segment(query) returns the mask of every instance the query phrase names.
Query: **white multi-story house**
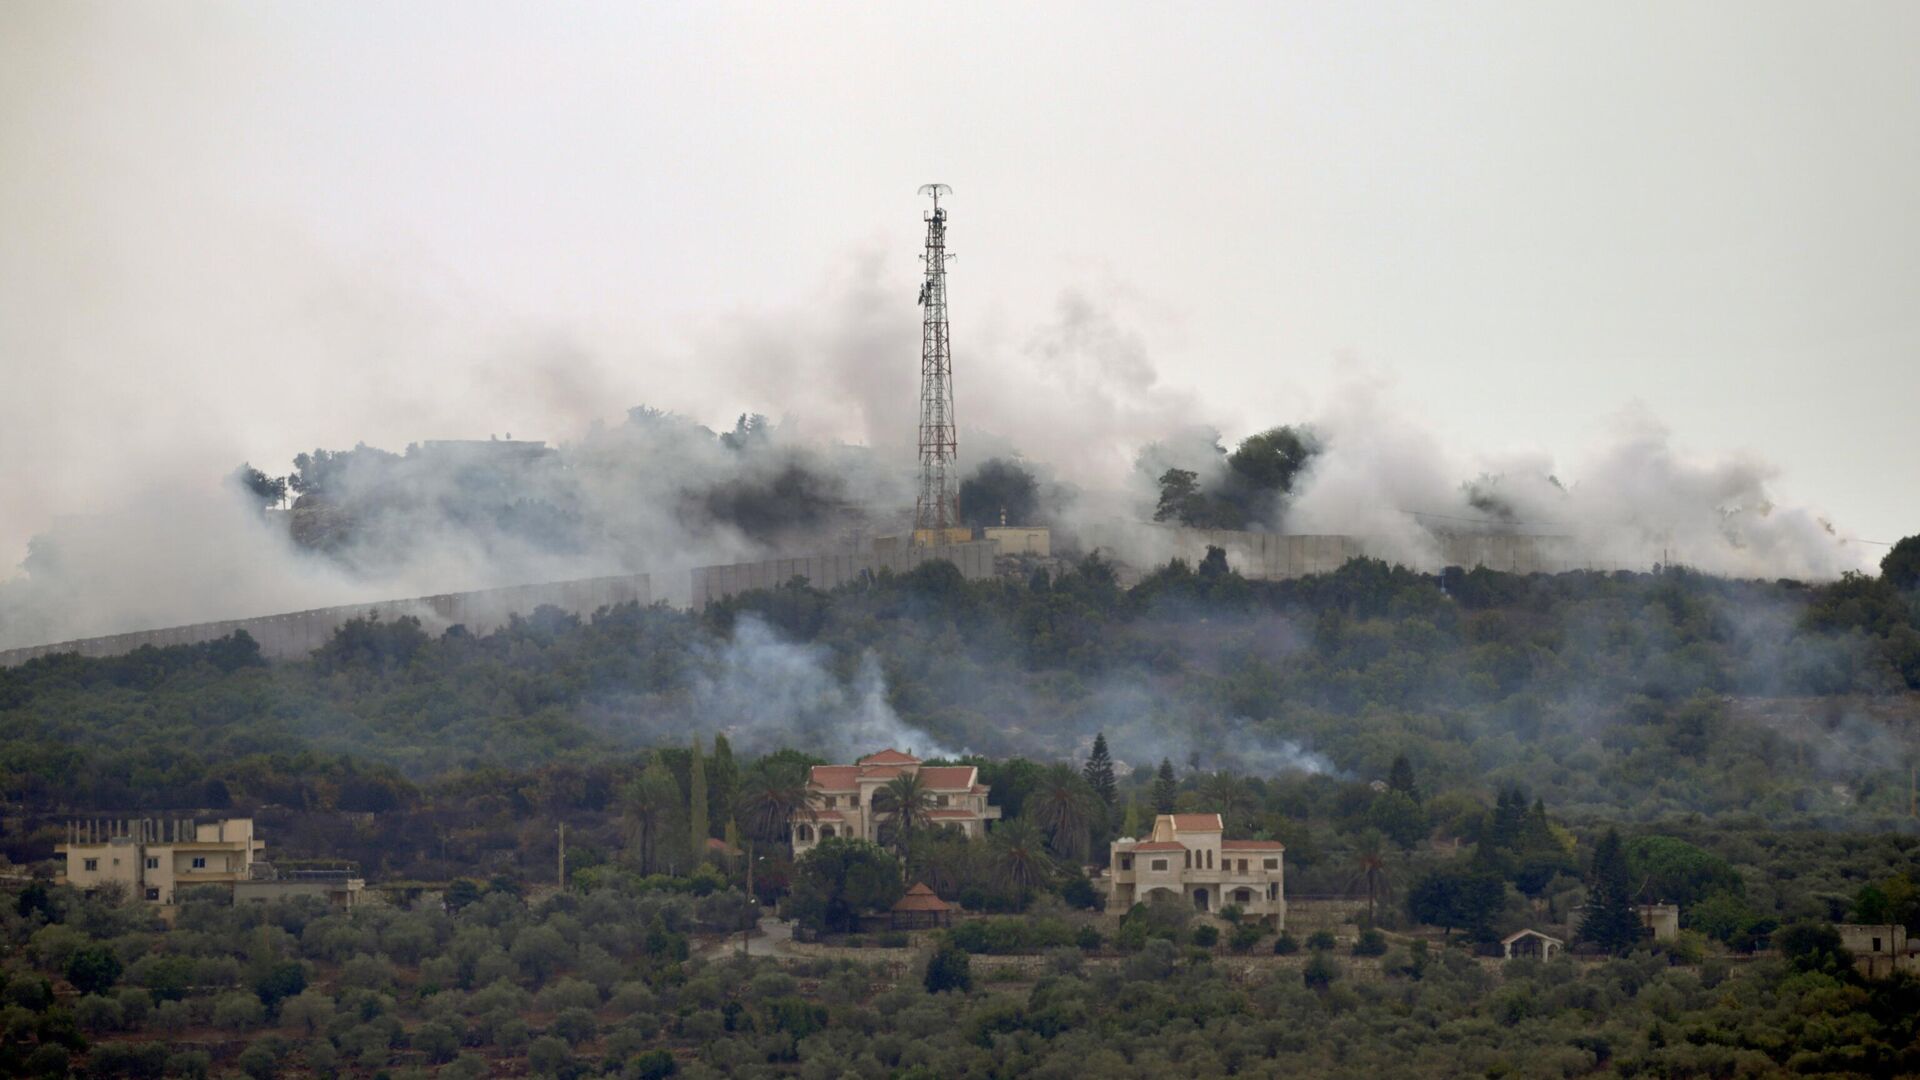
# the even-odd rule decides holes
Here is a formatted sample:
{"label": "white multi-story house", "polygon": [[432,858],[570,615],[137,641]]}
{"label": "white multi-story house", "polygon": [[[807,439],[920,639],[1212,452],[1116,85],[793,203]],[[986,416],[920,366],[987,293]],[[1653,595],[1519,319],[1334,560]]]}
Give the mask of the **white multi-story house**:
{"label": "white multi-story house", "polygon": [[231,886],[249,878],[257,855],[265,843],[255,838],[252,819],[238,818],[206,823],[169,819],[144,819],[71,822],[68,842],[56,845],[56,852],[64,856],[67,865],[61,881],[88,891],[114,882],[123,886],[131,897],[169,905],[174,902],[176,889],[203,884]]}
{"label": "white multi-story house", "polygon": [[1111,844],[1109,869],[1105,872],[1108,913],[1123,914],[1136,903],[1149,902],[1159,896],[1183,899],[1201,911],[1216,911],[1227,904],[1237,906],[1246,916],[1270,920],[1276,928],[1284,928],[1286,905],[1284,887],[1284,844],[1270,840],[1227,840],[1219,813],[1157,815],[1151,836],[1143,841],[1125,837]]}
{"label": "white multi-story house", "polygon": [[989,788],[979,783],[975,766],[927,766],[911,755],[890,748],[860,759],[854,765],[817,765],[812,768],[808,786],[813,798],[811,820],[800,814],[789,824],[795,854],[808,850],[825,838],[845,837],[878,842],[880,827],[891,815],[872,806],[875,793],[902,774],[917,773],[933,804],[929,814],[934,827],[955,826],[971,840],[984,836],[987,821],[1001,818],[1001,809],[988,803]]}

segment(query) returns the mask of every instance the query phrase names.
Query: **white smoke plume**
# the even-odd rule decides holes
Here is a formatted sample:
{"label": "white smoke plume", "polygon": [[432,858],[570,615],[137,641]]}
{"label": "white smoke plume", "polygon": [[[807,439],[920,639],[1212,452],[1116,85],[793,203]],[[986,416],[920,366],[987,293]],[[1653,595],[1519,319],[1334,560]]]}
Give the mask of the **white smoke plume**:
{"label": "white smoke plume", "polygon": [[832,654],[826,647],[788,642],[758,618],[741,616],[730,639],[703,658],[705,671],[694,690],[694,713],[748,752],[763,752],[782,747],[802,748],[844,763],[889,746],[925,758],[957,756],[955,751],[936,743],[932,737],[903,723],[887,701],[885,680],[872,653],[864,653],[850,679],[840,680],[830,669]]}
{"label": "white smoke plume", "polygon": [[1304,473],[1284,517],[1285,532],[1363,535],[1409,565],[1437,569],[1436,531],[1471,532],[1505,531],[1571,537],[1582,560],[1597,568],[1645,569],[1656,563],[1676,563],[1720,575],[1824,580],[1867,567],[1875,553],[1844,540],[1812,510],[1778,505],[1769,489],[1779,470],[1747,454],[1698,459],[1680,451],[1666,427],[1637,407],[1620,416],[1606,442],[1562,463],[1548,453],[1464,456],[1450,452],[1414,412],[1398,407],[1382,383],[1364,380],[1347,383],[1309,423],[1325,447]]}

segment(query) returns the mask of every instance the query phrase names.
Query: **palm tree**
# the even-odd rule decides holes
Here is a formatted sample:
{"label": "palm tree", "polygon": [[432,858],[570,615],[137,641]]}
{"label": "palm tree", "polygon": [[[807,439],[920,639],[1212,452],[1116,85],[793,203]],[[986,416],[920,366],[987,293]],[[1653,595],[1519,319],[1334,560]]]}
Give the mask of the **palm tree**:
{"label": "palm tree", "polygon": [[797,817],[811,822],[817,815],[813,804],[818,799],[799,770],[768,767],[753,770],[741,779],[737,808],[740,824],[750,837],[778,843],[791,843],[790,823]]}
{"label": "palm tree", "polygon": [[1364,880],[1367,888],[1368,910],[1368,926],[1374,923],[1376,896],[1383,892],[1387,877],[1388,847],[1382,834],[1376,830],[1369,829],[1362,835],[1355,856],[1356,873],[1348,880],[1349,889],[1356,882]]}
{"label": "palm tree", "polygon": [[1084,862],[1090,841],[1089,832],[1092,823],[1094,797],[1086,781],[1070,765],[1056,764],[1045,771],[1037,788],[1026,797],[1025,812],[1045,832],[1054,851],[1064,857]]}
{"label": "palm tree", "polygon": [[916,770],[902,773],[877,790],[871,799],[874,812],[890,815],[892,845],[904,857],[908,853],[915,831],[931,827],[934,798]]}
{"label": "palm tree", "polygon": [[944,898],[957,895],[963,884],[973,877],[974,845],[961,840],[942,837],[937,833],[929,833],[916,838],[913,851],[909,860],[914,867],[915,876]]}
{"label": "palm tree", "polygon": [[1252,815],[1252,808],[1255,801],[1245,781],[1225,771],[1209,775],[1201,786],[1201,795],[1204,807],[1218,812],[1222,817],[1224,826],[1230,829],[1246,826]]}
{"label": "palm tree", "polygon": [[622,802],[628,825],[628,842],[643,874],[652,872],[656,859],[658,842],[672,816],[679,811],[681,802],[678,784],[656,754],[638,777],[622,791]]}
{"label": "palm tree", "polygon": [[989,839],[989,862],[994,875],[1003,886],[1017,891],[1043,888],[1053,878],[1054,866],[1039,830],[1025,820],[1015,820],[1002,825],[991,833]]}

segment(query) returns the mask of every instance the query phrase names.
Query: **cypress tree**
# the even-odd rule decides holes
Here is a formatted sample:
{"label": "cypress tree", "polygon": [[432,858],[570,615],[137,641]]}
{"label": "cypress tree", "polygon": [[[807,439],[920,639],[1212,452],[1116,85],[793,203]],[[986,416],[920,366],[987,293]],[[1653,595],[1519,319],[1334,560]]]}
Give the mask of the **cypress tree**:
{"label": "cypress tree", "polygon": [[711,764],[708,770],[709,796],[708,804],[710,826],[717,825],[723,833],[733,822],[735,806],[738,798],[739,772],[728,741],[724,734],[715,734]]}
{"label": "cypress tree", "polygon": [[690,762],[689,835],[693,858],[697,861],[706,857],[709,834],[709,794],[705,767],[699,737],[693,738]]}
{"label": "cypress tree", "polygon": [[1177,783],[1173,767],[1169,759],[1163,759],[1151,789],[1151,798],[1156,814],[1171,814],[1175,812],[1177,795]]}
{"label": "cypress tree", "polygon": [[1392,763],[1388,780],[1389,789],[1406,795],[1416,803],[1420,802],[1421,798],[1410,763],[1404,754],[1398,754]]}
{"label": "cypress tree", "polygon": [[1116,804],[1117,790],[1113,764],[1103,732],[1097,734],[1089,757],[1083,769],[1083,777],[1109,810]]}
{"label": "cypress tree", "polygon": [[1586,906],[1578,937],[1614,954],[1625,954],[1640,937],[1641,925],[1637,908],[1633,900],[1624,850],[1617,831],[1610,828],[1595,847]]}

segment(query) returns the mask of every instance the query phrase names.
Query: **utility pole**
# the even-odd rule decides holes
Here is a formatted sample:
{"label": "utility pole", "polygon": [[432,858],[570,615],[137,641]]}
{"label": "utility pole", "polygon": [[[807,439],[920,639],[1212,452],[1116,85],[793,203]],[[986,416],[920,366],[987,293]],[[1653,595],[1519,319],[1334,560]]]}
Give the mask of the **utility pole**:
{"label": "utility pole", "polygon": [[919,193],[932,197],[933,209],[925,215],[927,230],[923,258],[925,275],[918,300],[923,309],[923,345],[921,363],[919,450],[920,480],[915,512],[914,541],[916,545],[944,544],[950,539],[950,531],[959,526],[955,480],[951,474],[957,467],[957,429],[955,419],[946,293],[946,261],[950,258],[945,249],[946,211],[939,206],[939,199],[952,191],[946,184],[923,184]]}
{"label": "utility pole", "polygon": [[757,899],[753,886],[753,876],[755,861],[753,841],[748,839],[746,849],[746,895],[750,911],[755,916],[748,925],[743,927],[742,936],[742,956],[750,955],[750,937],[757,921]]}

